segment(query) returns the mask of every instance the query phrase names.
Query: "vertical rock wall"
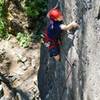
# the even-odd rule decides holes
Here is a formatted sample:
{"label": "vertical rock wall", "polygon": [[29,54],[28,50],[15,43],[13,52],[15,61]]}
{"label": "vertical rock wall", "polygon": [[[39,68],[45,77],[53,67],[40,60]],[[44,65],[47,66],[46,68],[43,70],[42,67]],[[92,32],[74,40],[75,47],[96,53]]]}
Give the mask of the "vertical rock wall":
{"label": "vertical rock wall", "polygon": [[[47,63],[48,56],[46,55],[42,57],[41,55],[41,65],[40,67],[43,71],[39,70],[39,87],[41,91],[40,92],[42,100],[100,100],[100,89],[98,88],[100,83],[100,51],[99,53],[100,47],[100,1],[98,0],[60,0],[60,7],[63,13],[64,17],[64,22],[67,24],[71,22],[72,21],[78,20],[80,23],[80,29],[76,31],[74,36],[74,41],[69,38],[69,35],[64,34],[63,39],[64,44],[61,48],[61,51],[62,59],[61,63],[57,62],[56,62],[51,58],[50,58]],[[48,1],[50,5],[49,6],[50,8],[54,6],[55,4],[53,0],[49,0],[51,1]],[[44,50],[43,48],[40,53],[43,54]],[[43,61],[43,58],[46,63],[43,64],[42,59]],[[42,80],[41,78],[40,76],[42,76]]]}

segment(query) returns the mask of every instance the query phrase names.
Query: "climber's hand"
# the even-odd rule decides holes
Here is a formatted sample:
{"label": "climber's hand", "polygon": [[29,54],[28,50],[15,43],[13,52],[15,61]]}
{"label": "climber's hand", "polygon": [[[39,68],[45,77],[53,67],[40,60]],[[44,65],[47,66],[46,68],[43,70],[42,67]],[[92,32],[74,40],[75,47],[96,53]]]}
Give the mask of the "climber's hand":
{"label": "climber's hand", "polygon": [[79,24],[74,21],[70,24],[72,24],[72,27],[76,29],[77,28],[79,28]]}
{"label": "climber's hand", "polygon": [[62,30],[69,30],[69,31],[74,29],[75,31],[78,27],[79,29],[79,23],[78,25],[75,21],[73,22],[72,22],[69,24],[68,25],[62,24],[60,26]]}
{"label": "climber's hand", "polygon": [[75,31],[79,28],[79,24],[74,21],[70,23],[70,26],[69,31]]}

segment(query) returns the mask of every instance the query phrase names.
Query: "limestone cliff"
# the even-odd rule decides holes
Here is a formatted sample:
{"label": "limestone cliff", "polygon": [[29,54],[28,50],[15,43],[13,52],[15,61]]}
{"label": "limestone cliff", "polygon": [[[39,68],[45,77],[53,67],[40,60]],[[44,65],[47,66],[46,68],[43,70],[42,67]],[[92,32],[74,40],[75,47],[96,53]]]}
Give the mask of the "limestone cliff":
{"label": "limestone cliff", "polygon": [[[99,89],[100,81],[100,54],[99,50],[100,48],[100,1],[98,0],[59,0],[60,2],[60,9],[62,10],[64,17],[64,22],[67,24],[71,22],[72,21],[78,20],[80,23],[80,29],[75,32],[74,35],[74,40],[70,39],[70,35],[64,34],[63,38],[62,36],[64,45],[62,46],[61,47],[61,52],[62,60],[59,64],[59,62],[55,62],[52,58],[49,58],[47,50],[44,45],[42,45],[41,50],[40,68],[38,74],[38,82],[40,93],[41,99],[44,100],[100,100],[100,87]],[[57,0],[49,0],[49,8],[51,8],[55,6],[57,2]]]}

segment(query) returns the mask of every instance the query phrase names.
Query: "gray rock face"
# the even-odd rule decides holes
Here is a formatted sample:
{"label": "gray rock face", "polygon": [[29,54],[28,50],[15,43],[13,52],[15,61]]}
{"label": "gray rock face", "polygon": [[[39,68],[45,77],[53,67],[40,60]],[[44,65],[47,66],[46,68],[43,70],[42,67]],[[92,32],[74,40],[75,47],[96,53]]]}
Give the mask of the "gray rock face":
{"label": "gray rock face", "polygon": [[[72,21],[78,20],[80,23],[80,29],[74,33],[74,37],[75,35],[73,42],[69,37],[71,36],[64,34],[63,39],[64,44],[61,48],[61,53],[62,59],[61,63],[57,62],[50,58],[49,60],[48,55],[42,56],[43,55],[47,52],[46,48],[42,46],[41,51],[41,59],[39,73],[38,77],[40,93],[41,97],[42,100],[100,100],[100,87],[99,89],[100,81],[100,55],[100,51],[99,53],[100,47],[100,1],[98,0],[60,0],[60,7],[63,12],[64,18],[64,22],[67,24],[71,22]],[[51,0],[50,0],[49,7],[54,7],[55,3]]]}

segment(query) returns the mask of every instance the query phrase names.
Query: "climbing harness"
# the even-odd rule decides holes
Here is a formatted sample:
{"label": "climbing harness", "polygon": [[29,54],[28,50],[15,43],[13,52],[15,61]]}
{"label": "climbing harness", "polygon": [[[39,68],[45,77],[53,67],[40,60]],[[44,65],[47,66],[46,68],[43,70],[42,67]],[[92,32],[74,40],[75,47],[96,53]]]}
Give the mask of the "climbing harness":
{"label": "climbing harness", "polygon": [[58,40],[50,38],[49,37],[47,32],[45,32],[43,37],[44,45],[50,50],[52,48],[57,47],[62,44],[58,41]]}

